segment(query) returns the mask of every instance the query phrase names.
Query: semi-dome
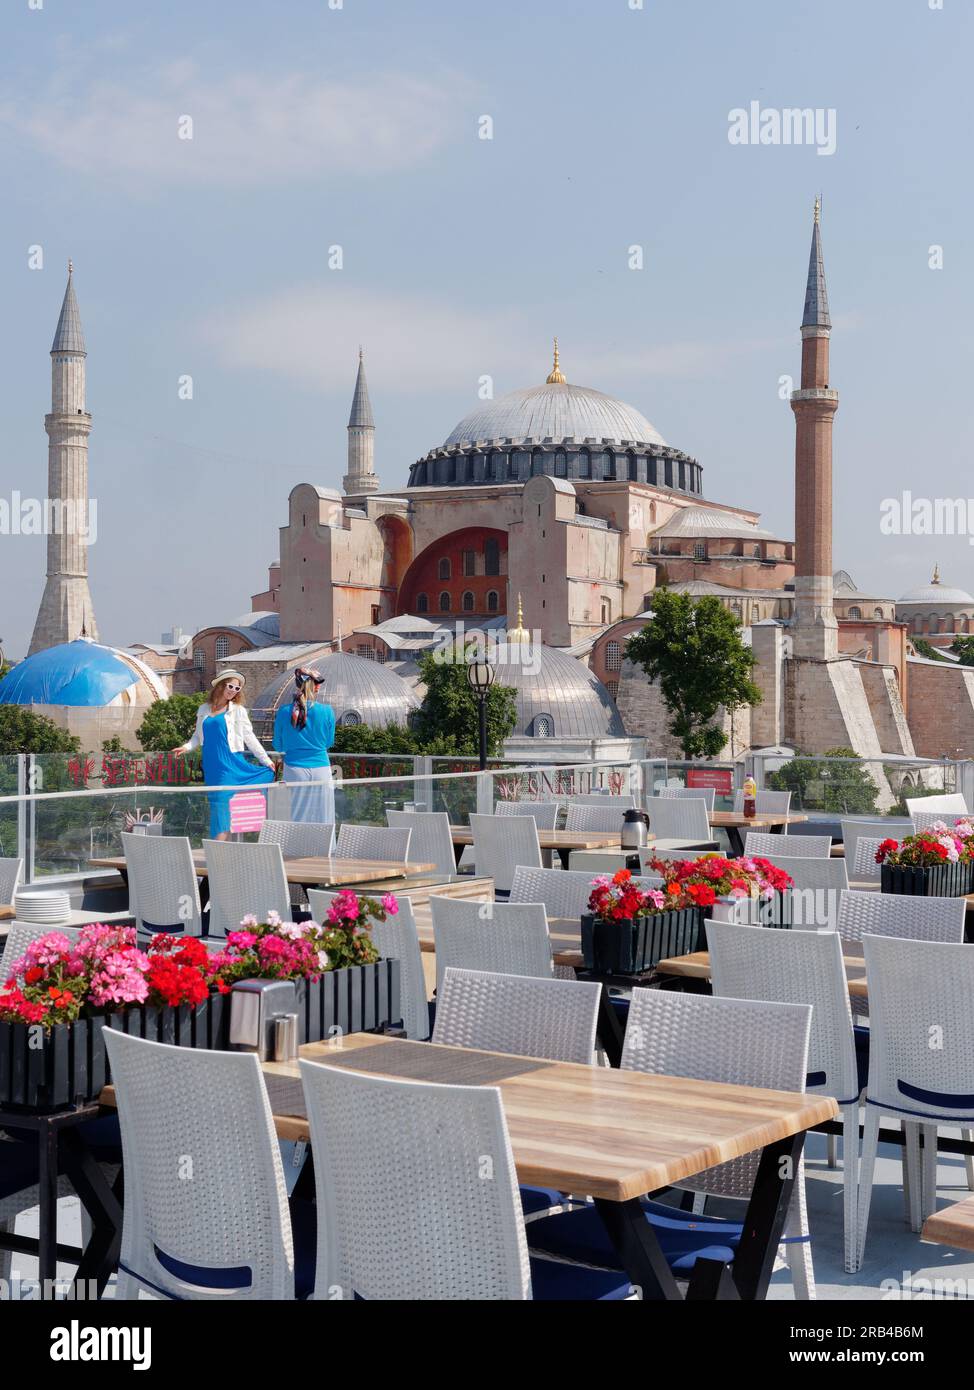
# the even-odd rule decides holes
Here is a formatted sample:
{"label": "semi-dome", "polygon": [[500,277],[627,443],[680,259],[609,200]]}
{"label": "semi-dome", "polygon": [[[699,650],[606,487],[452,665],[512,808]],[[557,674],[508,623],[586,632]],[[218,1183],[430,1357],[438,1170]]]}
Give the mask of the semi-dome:
{"label": "semi-dome", "polygon": [[456,445],[530,439],[539,443],[546,439],[560,442],[564,440],[643,444],[665,445],[665,440],[650,422],[636,408],[594,389],[570,384],[548,383],[541,386],[512,392],[485,404],[462,419],[444,441],[443,447],[448,450]]}
{"label": "semi-dome", "polygon": [[945,586],[940,581],[939,568],[935,568],[934,574],[930,583],[909,591],[896,601],[897,606],[915,604],[919,605],[974,604],[974,596],[962,589]]}
{"label": "semi-dome", "polygon": [[13,667],[0,683],[0,704],[87,707],[118,707],[148,705],[167,696],[167,691],[156,673],[131,653],[103,645],[85,637],[35,653]]}
{"label": "semi-dome", "polygon": [[652,535],[662,537],[704,537],[709,536],[733,538],[776,539],[771,532],[761,529],[754,523],[733,513],[716,508],[693,505],[679,508]]}
{"label": "semi-dome", "polygon": [[510,639],[499,648],[495,669],[495,683],[515,688],[517,699],[516,734],[536,737],[593,739],[626,734],[623,722],[605,687],[583,663],[559,650],[536,643],[518,644]]}
{"label": "semi-dome", "polygon": [[[318,701],[331,704],[339,724],[364,724],[376,728],[405,723],[410,713],[419,706],[416,697],[405,680],[382,664],[342,651],[336,651],[314,661],[314,666],[325,679],[317,692]],[[257,735],[266,740],[272,736],[274,718],[278,708],[292,699],[294,691],[294,668],[289,668],[276,675],[255,698],[251,712]]]}

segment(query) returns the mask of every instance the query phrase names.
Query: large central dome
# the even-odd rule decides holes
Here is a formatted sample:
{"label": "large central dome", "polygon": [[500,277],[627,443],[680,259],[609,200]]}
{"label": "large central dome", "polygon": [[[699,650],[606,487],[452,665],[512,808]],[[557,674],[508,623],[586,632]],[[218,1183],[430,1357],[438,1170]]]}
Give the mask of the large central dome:
{"label": "large central dome", "polygon": [[538,387],[511,392],[469,414],[452,431],[444,442],[443,448],[504,440],[572,440],[580,442],[587,440],[665,445],[665,440],[647,419],[635,408],[595,389],[564,383],[547,383]]}

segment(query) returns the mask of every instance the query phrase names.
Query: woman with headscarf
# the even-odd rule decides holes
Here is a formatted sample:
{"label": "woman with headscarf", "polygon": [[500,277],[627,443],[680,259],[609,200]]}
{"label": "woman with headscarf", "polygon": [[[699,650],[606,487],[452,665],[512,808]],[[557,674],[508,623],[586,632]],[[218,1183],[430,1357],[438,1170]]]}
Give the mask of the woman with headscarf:
{"label": "woman with headscarf", "polygon": [[328,749],[334,743],[336,722],[331,705],[316,702],[317,690],[324,678],[315,669],[297,668],[295,672],[295,691],[290,704],[283,704],[276,714],[274,726],[274,749],[283,757],[283,780],[291,785],[291,820],[333,825],[335,820],[334,795]]}
{"label": "woman with headscarf", "polygon": [[[244,678],[237,670],[222,671],[213,681],[211,697],[199,706],[194,733],[189,741],[173,751],[184,754],[202,745],[202,765],[206,784],[225,789],[209,794],[210,812],[210,838],[228,840],[231,832],[230,801],[236,789],[247,789],[275,781],[274,764],[255,735],[248,712],[241,702]],[[245,757],[245,750],[252,753],[261,766],[256,766]]]}

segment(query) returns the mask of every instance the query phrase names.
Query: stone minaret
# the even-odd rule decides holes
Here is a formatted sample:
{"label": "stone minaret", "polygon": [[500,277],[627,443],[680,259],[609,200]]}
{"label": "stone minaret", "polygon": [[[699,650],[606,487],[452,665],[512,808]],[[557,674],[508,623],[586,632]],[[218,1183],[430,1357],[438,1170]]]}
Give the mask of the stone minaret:
{"label": "stone minaret", "polygon": [[833,608],[832,553],[832,421],[838,405],[838,392],[829,387],[829,343],[831,328],[820,233],[820,201],[816,199],[807,285],[802,326],[801,388],[792,393],[791,402],[796,422],[795,505],[795,610],[792,628],[794,657],[829,661],[837,656],[837,624]]}
{"label": "stone minaret", "polygon": [[89,590],[86,539],[88,532],[88,439],[92,420],[85,407],[86,349],[69,260],[68,280],[52,349],[52,410],[44,419],[48,436],[47,579],[28,654],[84,636],[99,639]]}
{"label": "stone minaret", "polygon": [[376,492],[380,486],[374,471],[374,443],[375,427],[365,374],[363,356],[360,348],[358,370],[348,426],[348,448],[347,453],[348,471],[342,480],[345,494],[356,495]]}

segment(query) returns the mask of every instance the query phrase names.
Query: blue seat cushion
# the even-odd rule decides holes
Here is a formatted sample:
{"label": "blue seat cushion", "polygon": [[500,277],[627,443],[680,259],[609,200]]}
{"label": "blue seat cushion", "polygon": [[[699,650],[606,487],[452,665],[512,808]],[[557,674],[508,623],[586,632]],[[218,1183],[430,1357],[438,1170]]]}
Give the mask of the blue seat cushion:
{"label": "blue seat cushion", "polygon": [[32,1143],[23,1143],[16,1139],[0,1141],[0,1198],[10,1197],[38,1183],[37,1149],[35,1136],[31,1135]]}
{"label": "blue seat cushion", "polygon": [[[702,1217],[654,1202],[646,1201],[642,1204],[646,1219],[652,1226],[668,1265],[676,1273],[687,1273],[701,1257],[728,1263],[732,1261],[741,1236],[742,1224],[734,1221]],[[593,1204],[527,1225],[528,1247],[532,1253],[555,1255],[608,1269],[620,1269],[619,1258]]]}
{"label": "blue seat cushion", "polygon": [[563,1264],[548,1260],[532,1258],[530,1262],[533,1300],[538,1301],[613,1301],[627,1299],[631,1292],[630,1280],[615,1273],[584,1268],[580,1266]]}
{"label": "blue seat cushion", "polygon": [[563,1194],[554,1189],[526,1186],[522,1185],[519,1189],[523,1215],[527,1216],[556,1207],[560,1207],[564,1201]]}
{"label": "blue seat cushion", "polygon": [[316,1209],[313,1202],[291,1197],[290,1204],[294,1258],[295,1295],[297,1299],[307,1299],[313,1293],[316,1271],[317,1239]]}

